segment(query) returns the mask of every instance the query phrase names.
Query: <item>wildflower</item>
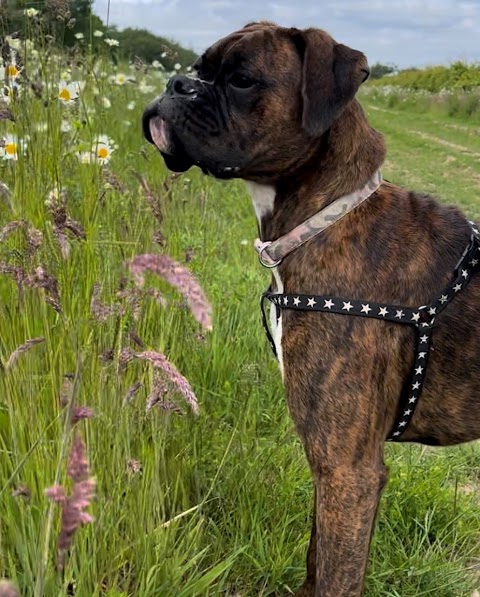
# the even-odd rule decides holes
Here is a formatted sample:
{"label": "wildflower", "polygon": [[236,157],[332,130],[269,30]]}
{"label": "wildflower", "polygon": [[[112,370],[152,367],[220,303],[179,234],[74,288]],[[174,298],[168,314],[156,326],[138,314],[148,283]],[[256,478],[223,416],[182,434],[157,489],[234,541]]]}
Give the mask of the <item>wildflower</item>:
{"label": "wildflower", "polygon": [[94,151],[97,158],[100,163],[103,164],[107,163],[111,159],[111,154],[115,149],[115,142],[105,135],[101,135],[96,139],[94,147],[91,149]]}
{"label": "wildflower", "polygon": [[99,38],[103,37],[104,33],[100,30],[96,30],[93,32],[93,36],[97,38]]}
{"label": "wildflower", "polygon": [[152,67],[155,68],[159,68],[161,67],[161,63],[157,60],[154,60],[152,63]]}
{"label": "wildflower", "polygon": [[93,156],[91,152],[83,151],[85,152],[79,152],[78,151],[77,156],[79,160],[82,164],[91,164],[93,161]]}
{"label": "wildflower", "polygon": [[[31,497],[31,493],[29,489],[26,485],[18,485],[11,493],[12,497],[16,498],[18,497],[22,497],[26,499],[27,500]],[[0,590],[0,597],[2,597],[2,594]]]}
{"label": "wildflower", "polygon": [[33,8],[28,8],[24,10],[24,13],[27,17],[32,18],[38,15],[39,13],[39,11],[37,9]]}
{"label": "wildflower", "polygon": [[181,64],[179,63],[177,63],[174,65],[174,69],[177,71],[179,71],[181,68]]}
{"label": "wildflower", "polygon": [[161,57],[164,58],[167,56],[167,52],[165,50],[163,53],[162,51]]}
{"label": "wildflower", "polygon": [[26,146],[25,140],[20,140],[16,137],[12,135],[8,135],[3,138],[3,146],[0,146],[0,157],[6,160],[18,160],[19,152],[20,150],[24,150]]}
{"label": "wildflower", "polygon": [[[1,91],[0,89],[0,95],[2,95],[2,99],[5,104],[10,104],[13,99],[17,98],[19,94],[20,86],[16,83],[12,83],[9,85],[5,85]],[[3,91],[3,96],[2,94]]]}
{"label": "wildflower", "polygon": [[132,476],[134,475],[141,474],[142,472],[142,467],[141,463],[137,460],[133,459],[129,459],[127,462],[127,470],[128,474]]}
{"label": "wildflower", "polygon": [[135,109],[136,105],[135,101],[132,101],[127,104],[127,110],[129,110],[131,111]]}
{"label": "wildflower", "polygon": [[45,342],[45,338],[40,337],[38,338],[33,338],[28,340],[23,344],[19,346],[12,352],[7,361],[5,365],[5,369],[8,369],[12,367],[18,359],[20,355],[28,351],[36,345]]}
{"label": "wildflower", "polygon": [[83,40],[84,38],[84,34],[82,32],[79,32],[75,33],[74,37],[78,40]]}
{"label": "wildflower", "polygon": [[71,105],[79,97],[80,87],[79,82],[75,82],[67,83],[64,79],[59,83],[58,90],[58,97],[61,101],[67,105]]}
{"label": "wildflower", "polygon": [[21,50],[22,40],[18,38],[14,38],[10,36],[5,36],[5,41],[11,49],[16,50]]}
{"label": "wildflower", "polygon": [[108,109],[111,107],[111,102],[106,96],[102,97],[102,103],[105,108]]}
{"label": "wildflower", "polygon": [[61,132],[66,133],[66,132],[70,132],[72,130],[72,126],[71,123],[66,120],[62,120],[60,127]]}
{"label": "wildflower", "polygon": [[63,570],[65,563],[65,556],[72,543],[75,532],[83,525],[93,522],[93,517],[84,510],[90,505],[95,494],[96,481],[90,474],[89,463],[86,456],[86,449],[81,437],[78,433],[74,435],[67,466],[67,474],[73,481],[72,493],[67,497],[64,487],[58,485],[46,489],[45,494],[53,501],[60,504],[62,508],[61,528],[57,544],[59,570]]}
{"label": "wildflower", "polygon": [[127,76],[123,73],[117,73],[114,78],[114,80],[115,84],[120,86],[124,85],[127,81]]}
{"label": "wildflower", "polygon": [[21,597],[16,586],[8,580],[2,579],[0,582],[0,597]]}
{"label": "wildflower", "polygon": [[111,47],[118,47],[119,45],[119,41],[115,39],[109,38],[105,38],[105,40],[104,40],[107,45]]}
{"label": "wildflower", "polygon": [[14,81],[18,78],[22,70],[23,69],[18,66],[15,54],[13,54],[11,62],[7,64],[4,68],[4,77]]}
{"label": "wildflower", "polygon": [[186,300],[195,319],[208,331],[212,329],[211,314],[211,307],[205,296],[203,291],[198,282],[189,270],[166,255],[146,254],[142,255],[138,255],[128,262],[128,266],[138,285],[143,285],[143,272],[150,271],[160,276],[179,291]]}
{"label": "wildflower", "polygon": [[190,66],[188,66],[186,70],[187,72],[191,72],[192,71],[192,67]]}
{"label": "wildflower", "polygon": [[81,420],[82,420],[94,417],[94,412],[91,408],[84,406],[74,406],[72,410],[71,419],[71,424],[74,425]]}
{"label": "wildflower", "polygon": [[129,388],[123,400],[123,401],[122,405],[125,406],[129,404],[143,385],[141,381],[137,381]]}
{"label": "wildflower", "polygon": [[144,81],[146,80],[142,80],[138,88],[141,93],[148,94],[152,93],[155,89],[153,86],[149,85]]}
{"label": "wildflower", "polygon": [[190,406],[194,414],[198,414],[199,409],[197,399],[187,379],[183,376],[179,372],[172,363],[171,364],[163,354],[151,351],[144,351],[146,352],[136,354],[135,356],[141,359],[150,361],[156,369],[161,369],[166,376],[169,382],[173,384],[183,395]]}

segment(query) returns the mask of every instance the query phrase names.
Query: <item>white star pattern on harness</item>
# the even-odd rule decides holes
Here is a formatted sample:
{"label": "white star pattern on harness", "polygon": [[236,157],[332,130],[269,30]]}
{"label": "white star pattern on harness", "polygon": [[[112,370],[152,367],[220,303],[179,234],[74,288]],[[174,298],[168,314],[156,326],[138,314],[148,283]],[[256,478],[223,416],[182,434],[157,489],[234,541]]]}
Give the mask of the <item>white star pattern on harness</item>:
{"label": "white star pattern on harness", "polygon": [[475,259],[474,259],[468,263],[471,263],[469,264],[475,267],[477,264],[478,266],[479,260]]}
{"label": "white star pattern on harness", "polygon": [[420,314],[417,312],[412,315],[412,321],[418,322],[420,318]]}
{"label": "white star pattern on harness", "polygon": [[412,389],[415,390],[420,389],[420,384],[419,382],[415,382],[412,386]]}
{"label": "white star pattern on harness", "polygon": [[348,301],[349,302],[344,302],[343,305],[342,310],[346,310],[348,313],[353,307],[353,305]]}
{"label": "white star pattern on harness", "polygon": [[298,306],[300,303],[301,302],[299,297],[294,297],[293,301],[294,305],[294,306]]}
{"label": "white star pattern on harness", "polygon": [[436,313],[436,308],[430,308],[429,310],[429,314],[431,315],[435,315]]}
{"label": "white star pattern on harness", "polygon": [[368,313],[372,310],[369,304],[364,305],[363,303],[361,311],[362,313],[366,313],[368,316]]}
{"label": "white star pattern on harness", "polygon": [[396,313],[395,317],[401,319],[404,315],[404,314],[403,310],[397,310]]}
{"label": "white star pattern on harness", "polygon": [[385,317],[388,313],[387,308],[383,307],[380,307],[379,313],[378,315]]}
{"label": "white star pattern on harness", "polygon": [[454,287],[454,291],[457,292],[459,292],[462,288],[462,284],[458,283],[460,284],[458,284]]}
{"label": "white star pattern on harness", "polygon": [[426,354],[426,352],[420,352],[418,356],[419,359],[425,358]]}
{"label": "white star pattern on harness", "polygon": [[409,399],[409,403],[415,403],[417,399],[417,397],[413,396],[413,397]]}
{"label": "white star pattern on harness", "polygon": [[393,433],[394,436],[398,436],[401,434],[399,433],[401,432],[397,431]]}
{"label": "white star pattern on harness", "polygon": [[421,375],[423,371],[423,367],[419,367],[415,369],[415,374],[417,375]]}
{"label": "white star pattern on harness", "polygon": [[399,423],[399,427],[404,427],[408,424],[404,421],[403,421]]}
{"label": "white star pattern on harness", "polygon": [[308,298],[308,305],[306,306],[311,307],[315,307],[313,306],[317,303],[316,302],[314,298],[310,298],[309,300]]}
{"label": "white star pattern on harness", "polygon": [[422,336],[420,340],[422,344],[423,343],[426,343],[428,339],[428,337],[429,336],[425,335],[423,336]]}
{"label": "white star pattern on harness", "polygon": [[464,278],[468,278],[468,271],[466,270],[462,270],[462,275]]}
{"label": "white star pattern on harness", "polygon": [[288,297],[285,296],[284,299],[284,305],[288,305]]}
{"label": "white star pattern on harness", "polygon": [[412,410],[408,409],[409,410],[405,410],[404,415],[407,416],[411,414],[412,412]]}
{"label": "white star pattern on harness", "polygon": [[439,299],[442,304],[444,304],[448,299],[448,295],[442,295],[440,299]]}
{"label": "white star pattern on harness", "polygon": [[324,308],[326,308],[330,309],[334,306],[334,302],[330,299],[325,301]]}

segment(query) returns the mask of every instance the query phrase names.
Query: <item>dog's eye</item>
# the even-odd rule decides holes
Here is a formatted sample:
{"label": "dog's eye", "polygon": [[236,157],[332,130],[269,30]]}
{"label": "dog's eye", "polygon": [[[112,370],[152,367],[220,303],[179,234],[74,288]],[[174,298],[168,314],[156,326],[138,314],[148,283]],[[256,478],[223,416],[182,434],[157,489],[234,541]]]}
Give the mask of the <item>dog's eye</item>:
{"label": "dog's eye", "polygon": [[240,73],[234,73],[229,79],[229,84],[234,87],[240,89],[248,89],[254,85],[254,81],[250,78]]}

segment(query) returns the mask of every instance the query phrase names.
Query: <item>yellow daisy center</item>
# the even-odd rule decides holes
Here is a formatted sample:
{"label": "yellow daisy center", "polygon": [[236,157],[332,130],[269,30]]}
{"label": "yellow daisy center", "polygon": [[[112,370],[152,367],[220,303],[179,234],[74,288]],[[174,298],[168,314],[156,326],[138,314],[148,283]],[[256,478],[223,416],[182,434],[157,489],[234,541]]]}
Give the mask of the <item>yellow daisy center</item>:
{"label": "yellow daisy center", "polygon": [[19,71],[15,65],[8,65],[7,70],[9,78],[10,77],[16,77],[19,73]]}
{"label": "yellow daisy center", "polygon": [[66,88],[65,88],[60,91],[59,96],[62,100],[66,101],[70,101],[71,97],[70,91]]}
{"label": "yellow daisy center", "polygon": [[108,149],[105,147],[99,147],[97,151],[97,156],[102,159],[104,159],[108,157],[109,153]]}
{"label": "yellow daisy center", "polygon": [[5,145],[5,152],[9,155],[15,155],[17,152],[17,144],[14,142],[10,142]]}

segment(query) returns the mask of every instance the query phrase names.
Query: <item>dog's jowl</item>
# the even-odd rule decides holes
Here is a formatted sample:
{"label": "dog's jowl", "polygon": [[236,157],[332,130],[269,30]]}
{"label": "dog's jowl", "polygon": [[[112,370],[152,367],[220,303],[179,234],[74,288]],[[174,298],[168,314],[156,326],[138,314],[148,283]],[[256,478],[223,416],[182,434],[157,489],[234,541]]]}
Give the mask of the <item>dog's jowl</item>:
{"label": "dog's jowl", "polygon": [[475,274],[476,256],[476,233],[459,208],[445,206],[426,194],[418,194],[382,180],[379,173],[386,154],[382,135],[371,127],[355,95],[369,73],[365,55],[335,41],[324,30],[284,28],[264,22],[252,23],[215,43],[196,61],[197,79],[176,75],[143,114],[145,137],[157,145],[169,169],[182,172],[194,165],[220,179],[241,178],[249,182],[259,226],[259,260],[272,270],[272,340],[280,361],[289,410],[306,452],[314,483],[314,512],[305,583],[296,595],[307,597],[355,597],[361,595],[372,530],[381,492],[388,478],[382,449],[395,428],[397,440],[441,446],[469,441],[480,436],[480,275]]}

